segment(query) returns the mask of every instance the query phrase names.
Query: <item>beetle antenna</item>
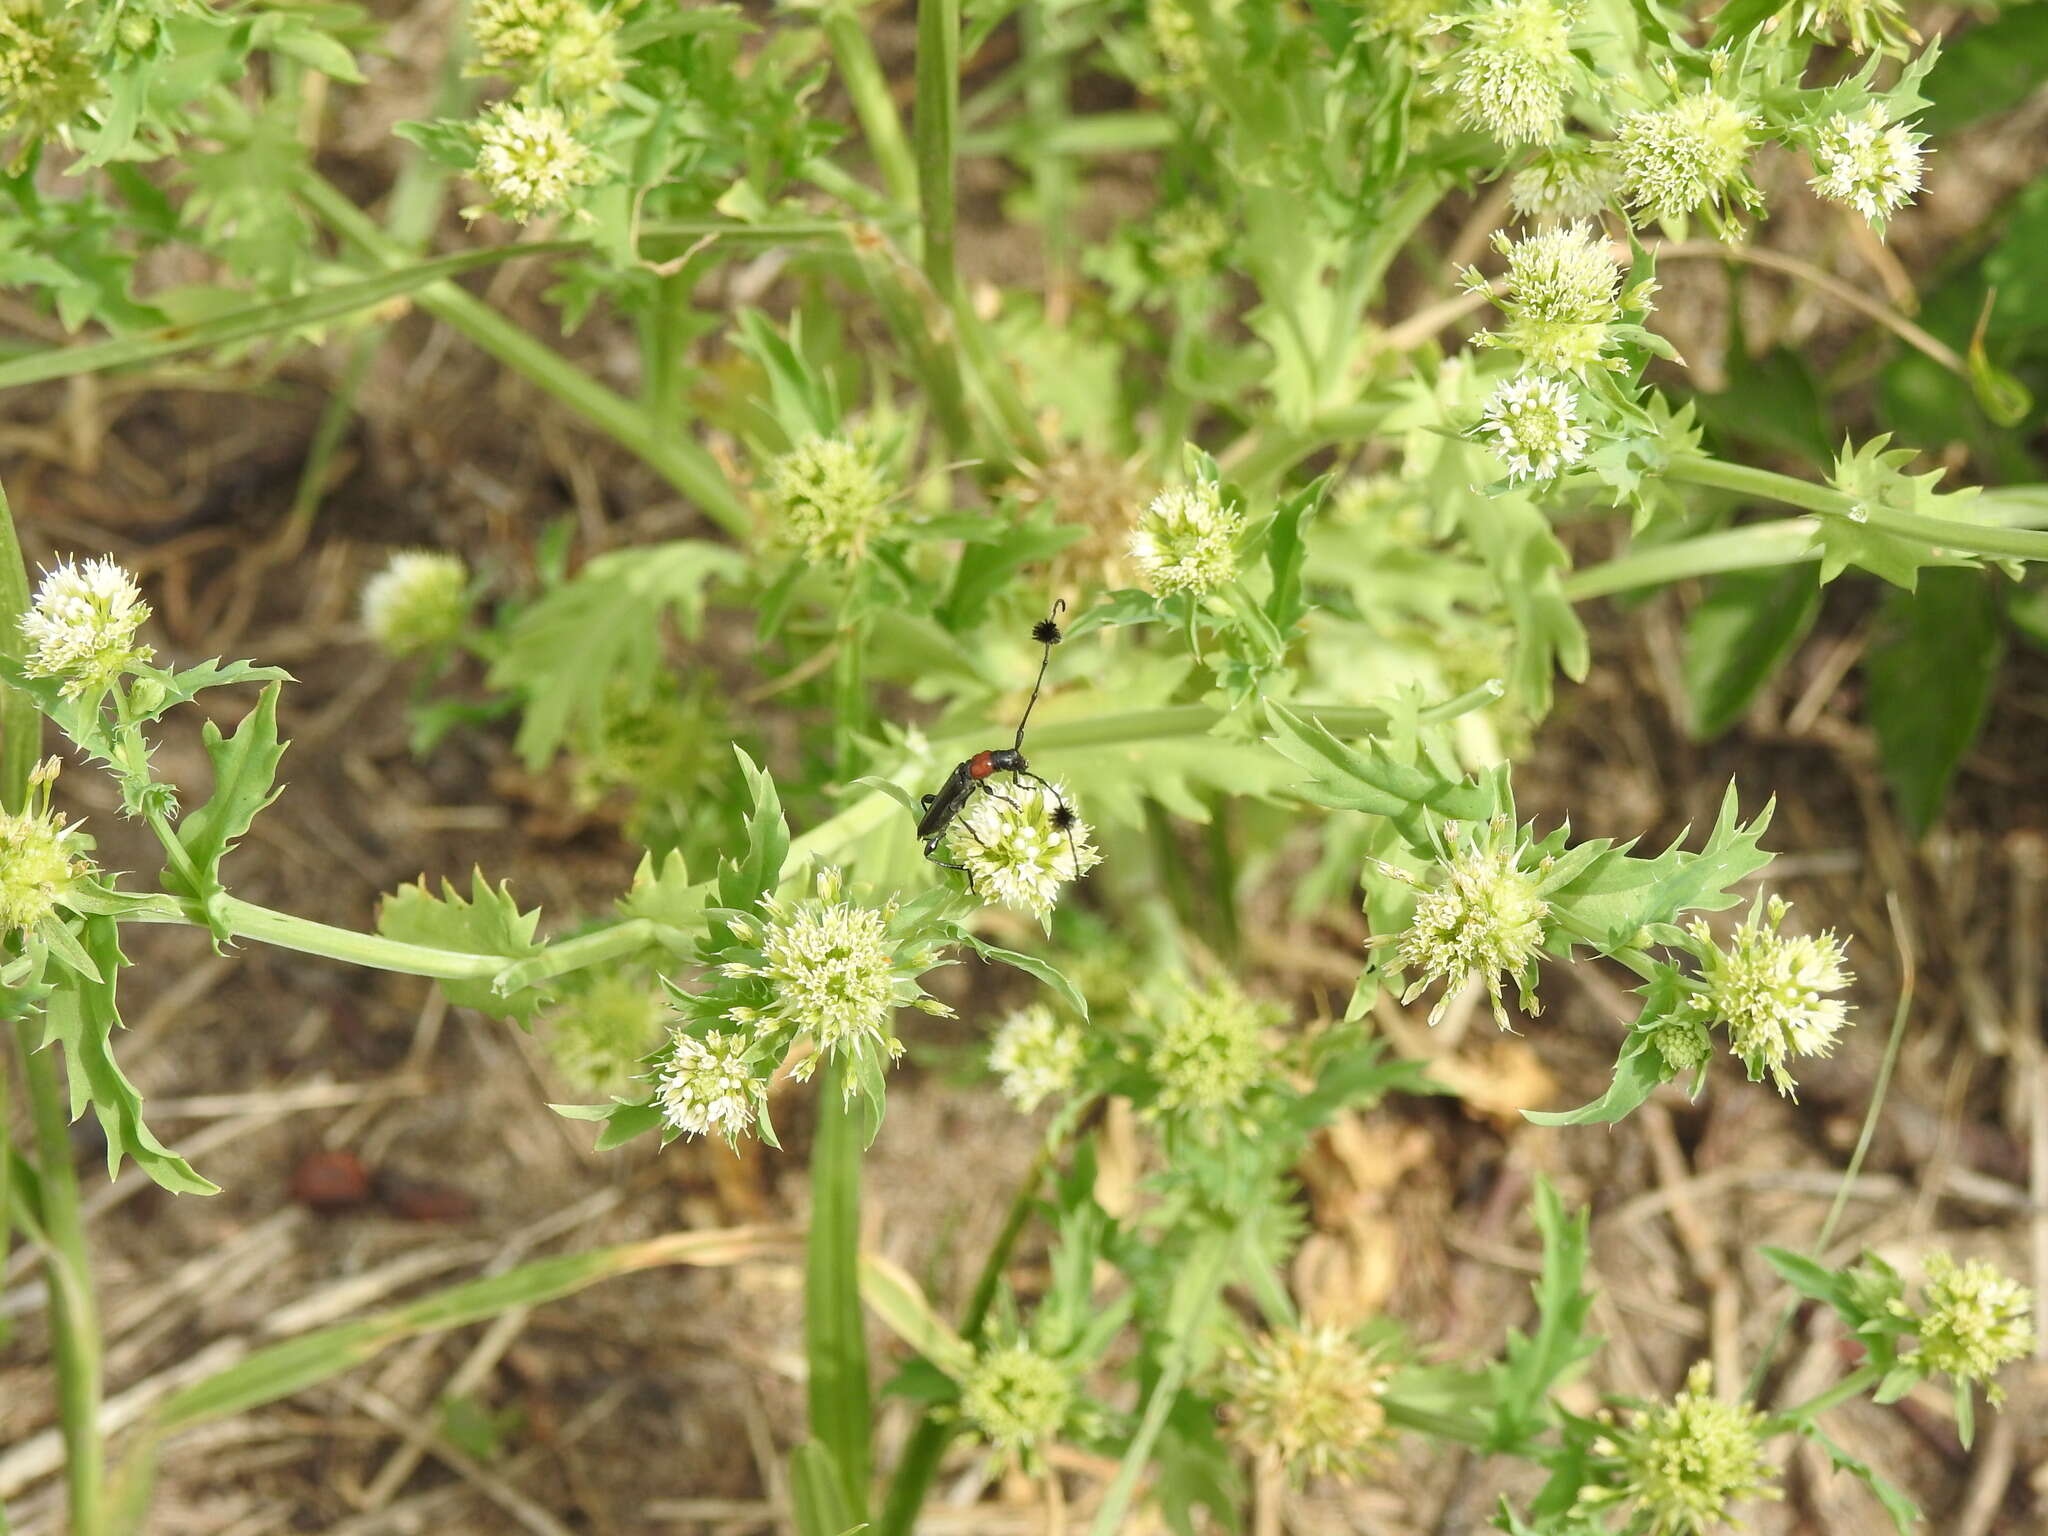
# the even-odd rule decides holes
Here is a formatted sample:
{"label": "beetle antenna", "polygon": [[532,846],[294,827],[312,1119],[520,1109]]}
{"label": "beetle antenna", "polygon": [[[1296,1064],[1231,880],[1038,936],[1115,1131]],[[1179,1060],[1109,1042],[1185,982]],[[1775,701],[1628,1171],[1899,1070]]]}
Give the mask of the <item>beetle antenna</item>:
{"label": "beetle antenna", "polygon": [[1066,606],[1064,598],[1054,602],[1050,617],[1034,626],[1032,633],[1042,643],[1044,650],[1041,667],[1025,711],[1018,727],[1015,740],[1015,750],[1021,752],[1026,726],[1041,689],[1049,665],[1051,648],[1064,638],[1055,620]]}

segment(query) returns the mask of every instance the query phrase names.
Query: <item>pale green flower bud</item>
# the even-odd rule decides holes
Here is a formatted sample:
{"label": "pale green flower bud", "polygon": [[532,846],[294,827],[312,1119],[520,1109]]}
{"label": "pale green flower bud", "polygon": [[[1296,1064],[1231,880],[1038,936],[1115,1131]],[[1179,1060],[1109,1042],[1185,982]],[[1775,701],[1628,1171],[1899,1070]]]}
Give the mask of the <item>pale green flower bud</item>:
{"label": "pale green flower bud", "polygon": [[944,850],[950,860],[964,867],[981,897],[1030,914],[1046,923],[1064,884],[1075,881],[1102,861],[1100,853],[1089,843],[1090,829],[1074,815],[1064,786],[1056,781],[1041,783],[1024,780],[978,793],[950,828]]}
{"label": "pale green flower bud", "polygon": [[813,559],[849,565],[863,557],[869,541],[891,529],[900,519],[900,503],[880,463],[867,445],[844,439],[813,436],[774,460],[767,469],[770,489],[780,515],[783,537]]}
{"label": "pale green flower bud", "polygon": [[1618,126],[1613,147],[1627,201],[1639,224],[1676,220],[1702,208],[1718,210],[1729,201],[1747,207],[1757,198],[1744,173],[1752,142],[1752,114],[1710,90],[1684,96],[1664,108],[1628,114]]}
{"label": "pale green flower bud", "polygon": [[586,973],[573,990],[548,1012],[544,1042],[549,1055],[564,1078],[586,1092],[607,1093],[622,1089],[640,1070],[639,1064],[662,1036],[670,1009],[662,990],[647,973],[628,969]]}
{"label": "pale green flower bud", "polygon": [[2032,1292],[1984,1261],[1974,1260],[1959,1266],[1948,1253],[1937,1252],[1928,1256],[1922,1298],[1925,1310],[1915,1326],[1921,1342],[1916,1358],[1929,1370],[1947,1374],[1959,1382],[1985,1381],[1990,1402],[2002,1401],[2002,1391],[1991,1379],[2003,1365],[2026,1356],[2033,1349]]}
{"label": "pale green flower bud", "polygon": [[136,643],[136,632],[151,613],[131,575],[110,559],[100,558],[77,564],[65,560],[42,578],[29,612],[21,617],[20,628],[31,649],[23,668],[31,676],[62,679],[62,693],[69,697],[99,696],[130,668],[148,661],[154,652]]}
{"label": "pale green flower bud", "polygon": [[1467,39],[1448,61],[1449,84],[1459,116],[1464,125],[1486,132],[1503,145],[1552,142],[1562,132],[1569,91],[1580,73],[1570,50],[1570,36],[1577,12],[1552,0],[1488,0],[1477,14],[1462,23]]}
{"label": "pale green flower bud", "polygon": [[1200,1115],[1235,1113],[1266,1074],[1272,1056],[1263,1036],[1285,1019],[1285,1011],[1275,1005],[1252,1000],[1228,978],[1220,978],[1199,989],[1183,983],[1163,1022],[1159,1024],[1145,1066],[1160,1087],[1156,1102],[1160,1110],[1191,1112]]}
{"label": "pale green flower bud", "polygon": [[1355,1482],[1386,1447],[1389,1433],[1382,1399],[1390,1369],[1343,1330],[1328,1325],[1270,1333],[1234,1351],[1224,1366],[1222,1389],[1233,1436],[1256,1454],[1272,1458],[1292,1477],[1329,1476]]}
{"label": "pale green flower bud", "polygon": [[766,1086],[745,1058],[752,1041],[745,1035],[711,1030],[700,1036],[674,1031],[669,1056],[657,1074],[655,1100],[665,1124],[688,1136],[705,1135],[716,1129],[731,1144],[752,1127],[766,1099]]}
{"label": "pale green flower bud", "polygon": [[1924,138],[1902,124],[1888,123],[1883,107],[1874,106],[1859,115],[1836,114],[1817,135],[1812,154],[1818,175],[1808,183],[1821,197],[1849,206],[1881,232],[1888,217],[1909,203],[1921,184]]}
{"label": "pale green flower bud", "polygon": [[1202,595],[1225,585],[1236,576],[1236,545],[1245,525],[1245,513],[1239,504],[1224,505],[1218,484],[1203,480],[1192,486],[1170,489],[1155,497],[1139,518],[1129,541],[1129,552],[1151,590],[1163,596],[1187,593]]}
{"label": "pale green flower bud", "polygon": [[70,123],[101,94],[97,72],[70,7],[52,7],[38,3],[0,5],[0,138],[20,134],[23,154],[55,131]]}
{"label": "pale green flower bud", "polygon": [[1576,400],[1572,390],[1560,380],[1525,373],[1499,386],[1487,401],[1477,431],[1489,439],[1488,445],[1501,460],[1510,480],[1549,479],[1584,457],[1589,435],[1576,421]]}
{"label": "pale green flower bud", "polygon": [[1791,1056],[1828,1056],[1847,1017],[1848,1003],[1822,995],[1846,989],[1854,977],[1843,966],[1844,944],[1833,935],[1784,937],[1779,930],[1790,907],[1779,897],[1759,902],[1725,949],[1715,946],[1706,923],[1696,920],[1690,927],[1700,965],[1701,991],[1691,1000],[1692,1011],[1702,1023],[1727,1027],[1732,1051],[1743,1061],[1752,1082],[1768,1074],[1781,1093],[1792,1097],[1796,1086],[1785,1065]]}
{"label": "pale green flower bud", "polygon": [[[1501,331],[1475,337],[1481,344],[1518,351],[1534,369],[1569,373],[1602,363],[1602,354],[1610,346],[1610,329],[1621,317],[1618,295],[1622,273],[1606,241],[1585,225],[1543,231],[1516,241],[1497,233],[1494,244],[1508,258],[1504,294],[1498,302],[1508,321]],[[1484,289],[1486,281],[1473,271],[1466,281]]]}
{"label": "pale green flower bud", "polygon": [[1793,25],[1800,32],[1829,41],[1841,41],[1858,53],[1889,48],[1904,54],[1904,44],[1919,44],[1920,36],[1896,0],[1804,0],[1795,10]]}
{"label": "pale green flower bud", "polygon": [[1719,1402],[1711,1396],[1712,1366],[1703,1360],[1689,1371],[1685,1388],[1670,1404],[1632,1412],[1630,1425],[1613,1433],[1608,1448],[1621,1461],[1620,1495],[1629,1502],[1638,1523],[1630,1527],[1654,1536],[1693,1536],[1731,1518],[1732,1507],[1755,1498],[1780,1498],[1762,1445],[1763,1414],[1749,1407]]}
{"label": "pale green flower bud", "polygon": [[1073,1375],[1066,1367],[1019,1342],[983,1350],[962,1385],[959,1413],[975,1432],[998,1448],[1014,1453],[1030,1452],[1059,1433],[1075,1403],[1076,1391]]}
{"label": "pale green flower bud", "polygon": [[477,130],[478,149],[473,175],[489,194],[493,208],[521,222],[566,210],[575,193],[598,180],[601,172],[592,151],[577,138],[564,112],[551,105],[525,105],[515,101],[498,103],[487,111]]}
{"label": "pale green flower bud", "polygon": [[1441,882],[1419,896],[1410,926],[1400,937],[1397,952],[1400,967],[1414,977],[1401,998],[1405,1004],[1440,982],[1445,989],[1427,1020],[1434,1027],[1457,992],[1473,977],[1483,977],[1497,1024],[1509,1029],[1502,982],[1511,977],[1522,983],[1523,1006],[1534,1008],[1528,981],[1542,948],[1549,904],[1540,896],[1537,876],[1518,869],[1515,849],[1475,843],[1455,851],[1443,865]]}
{"label": "pale green flower bud", "polygon": [[0,933],[32,927],[54,911],[60,898],[84,870],[84,861],[72,853],[72,830],[50,807],[50,787],[60,766],[57,758],[46,759],[31,777],[29,802],[20,813],[0,812]]}
{"label": "pale green flower bud", "polygon": [[1548,226],[1595,219],[1608,207],[1618,191],[1618,175],[1610,158],[1580,150],[1559,150],[1543,154],[1511,179],[1510,204],[1518,216]]}
{"label": "pale green flower bud", "polygon": [[475,0],[470,13],[470,31],[476,44],[479,63],[483,70],[504,74],[526,85],[545,76],[558,100],[605,92],[622,77],[615,41],[619,23],[616,11],[596,9],[582,0]]}
{"label": "pale green flower bud", "polygon": [[897,1058],[904,1048],[889,1030],[896,1009],[916,1006],[944,1014],[951,1010],[924,995],[916,978],[941,960],[939,951],[924,941],[899,945],[890,928],[897,910],[893,903],[879,909],[837,898],[842,886],[838,870],[827,870],[817,878],[817,896],[794,904],[772,896],[761,903],[762,935],[752,960],[729,960],[719,967],[730,978],[756,977],[766,984],[760,1005],[743,1011],[761,1035],[791,1027],[814,1044],[816,1052],[796,1066],[793,1076],[806,1080],[825,1056]]}
{"label": "pale green flower bud", "polygon": [[1069,1094],[1077,1081],[1084,1057],[1084,1046],[1080,1028],[1057,1019],[1049,1008],[1039,1004],[1010,1014],[999,1027],[988,1058],[990,1069],[1001,1077],[1002,1092],[1019,1110],[1028,1113],[1046,1098]]}
{"label": "pale green flower bud", "polygon": [[446,646],[460,635],[469,619],[468,572],[459,555],[426,550],[395,551],[384,568],[364,584],[360,599],[360,621],[376,645],[391,656],[401,657]]}

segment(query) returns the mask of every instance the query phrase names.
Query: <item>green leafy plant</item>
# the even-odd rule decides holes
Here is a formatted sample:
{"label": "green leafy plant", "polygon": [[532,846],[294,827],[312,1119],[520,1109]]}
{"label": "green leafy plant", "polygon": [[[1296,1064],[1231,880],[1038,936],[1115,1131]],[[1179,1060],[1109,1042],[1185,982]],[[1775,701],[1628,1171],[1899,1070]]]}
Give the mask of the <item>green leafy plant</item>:
{"label": "green leafy plant", "polygon": [[[803,1536],[910,1531],[953,1441],[1050,1480],[1063,1443],[1111,1464],[1088,1524],[1108,1536],[1148,1504],[1173,1531],[1232,1527],[1275,1479],[1369,1479],[1398,1434],[1533,1465],[1541,1490],[1497,1515],[1512,1533],[1692,1533],[1776,1492],[1775,1438],[1808,1438],[1913,1530],[1908,1496],[1827,1437],[1826,1411],[1947,1376],[1968,1445],[1977,1386],[2031,1347],[2030,1295],[1986,1263],[1931,1257],[1917,1306],[1890,1264],[1765,1251],[1785,1287],[1832,1310],[1863,1356],[1791,1408],[1736,1389],[1698,1365],[1666,1401],[1594,1400],[1588,1214],[1537,1182],[1535,1317],[1490,1359],[1435,1363],[1392,1316],[1352,1325],[1308,1315],[1286,1279],[1304,1238],[1299,1165],[1338,1120],[1448,1091],[1381,1033],[1427,995],[1432,1026],[1481,995],[1499,1028],[1529,1027],[1560,971],[1634,978],[1607,1089],[1576,1110],[1518,1106],[1538,1126],[1614,1124],[1672,1082],[1698,1094],[1721,1049],[1782,1095],[1852,1027],[1846,945],[1766,892],[1772,785],[1729,785],[1713,824],[1656,852],[1519,815],[1513,785],[1558,688],[1595,665],[1585,604],[1675,587],[1693,592],[1678,670],[1696,735],[1732,730],[1845,602],[1876,605],[1860,673],[1876,747],[1907,828],[1932,827],[1989,710],[2008,643],[2043,644],[2048,492],[2026,422],[2044,380],[2044,184],[2022,187],[1908,318],[1850,288],[1865,412],[1800,355],[1733,337],[1723,389],[1689,375],[1659,294],[1704,227],[1733,271],[1770,268],[1840,300],[1841,279],[1753,240],[1784,195],[1872,245],[1909,212],[1943,136],[2021,99],[2048,40],[2024,6],[1938,45],[1893,4],[1299,3],[919,4],[910,58],[887,58],[852,0],[773,12],[585,0],[472,0],[432,109],[394,130],[402,167],[379,220],[322,172],[315,95],[374,91],[358,63],[386,34],[357,6],[251,0],[17,0],[0,10],[0,278],[75,340],[6,349],[0,388],[181,364],[259,376],[306,345],[347,345],[353,361],[291,513],[298,539],[318,520],[324,465],[400,298],[468,341],[681,497],[695,523],[649,543],[538,529],[528,570],[402,549],[362,590],[364,640],[412,669],[415,746],[501,729],[530,773],[560,772],[581,807],[619,801],[638,870],[604,911],[538,911],[493,870],[389,892],[372,933],[329,926],[233,895],[234,852],[280,793],[282,670],[245,660],[159,665],[141,587],[112,559],[60,560],[34,590],[0,501],[0,967],[29,1113],[0,1165],[0,1223],[43,1249],[73,1530],[91,1536],[139,1522],[158,1435],[303,1391],[405,1337],[543,1302],[626,1270],[737,1256],[685,1235],[549,1259],[260,1351],[162,1402],[115,1472],[102,1439],[99,1325],[67,1125],[92,1108],[110,1159],[190,1197],[215,1187],[153,1132],[117,1059],[127,923],[190,925],[228,955],[255,944],[437,980],[450,1004],[547,1033],[600,1149],[717,1136],[780,1148],[770,1097],[799,1084],[812,1194],[804,1272],[808,1426],[786,1477]],[[957,1322],[861,1243],[862,1165],[924,1014],[954,1014],[948,967],[972,960],[1017,1011],[971,1018],[1011,1104],[1045,1117],[1042,1145]],[[1346,1006],[1323,1011],[1256,956],[1257,924],[1281,908],[1365,927]],[[1028,747],[1040,782],[989,771],[928,861],[913,830],[952,765],[1009,744],[1055,596],[1069,605]],[[961,168],[987,161],[1040,241],[1044,282],[997,284],[963,262]],[[122,876],[54,806],[46,728],[161,847],[160,869]],[[152,757],[164,719],[218,689],[243,702],[234,728],[201,727],[209,788],[171,782]],[[545,262],[561,337],[539,335],[457,280],[508,263]],[[1158,195],[1097,241],[1078,237],[1089,178],[1142,152]],[[917,1405],[910,1438],[878,1466],[870,1313],[906,1346],[886,1391]],[[1112,1105],[1147,1149],[1146,1174],[1113,1210],[1097,1179]],[[443,1436],[483,1459],[522,1425],[462,1394],[442,1404]],[[585,368],[572,332],[620,338],[630,367]],[[1018,1289],[1010,1263],[1027,1230],[1046,1250],[1045,1283]]]}

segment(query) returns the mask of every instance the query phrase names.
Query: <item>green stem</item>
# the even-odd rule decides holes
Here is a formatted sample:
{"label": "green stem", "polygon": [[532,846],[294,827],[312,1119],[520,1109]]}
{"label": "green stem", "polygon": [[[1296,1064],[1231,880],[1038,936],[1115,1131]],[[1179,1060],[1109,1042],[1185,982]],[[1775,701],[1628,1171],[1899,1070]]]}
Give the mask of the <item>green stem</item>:
{"label": "green stem", "polygon": [[53,1050],[39,1049],[37,1025],[26,1017],[15,1022],[34,1129],[42,1235],[46,1250],[46,1279],[61,1431],[65,1448],[71,1536],[97,1536],[103,1527],[101,1496],[104,1482],[104,1447],[98,1423],[102,1393],[100,1336],[64,1089],[58,1081]]}
{"label": "green stem", "polygon": [[812,1435],[830,1454],[854,1520],[864,1521],[868,1497],[871,1414],[863,1312],[859,1289],[860,1178],[863,1149],[861,1108],[846,1098],[846,1065],[835,1055],[818,1078],[816,1128],[810,1168],[812,1207],[806,1247],[805,1330],[808,1371],[808,1411]]}
{"label": "green stem", "polygon": [[834,55],[864,137],[892,201],[904,209],[919,206],[919,170],[864,21],[844,0],[834,0],[821,14],[821,26]]}
{"label": "green stem", "polygon": [[[876,1536],[908,1536],[928,1488],[957,1424],[952,1420],[936,1417],[928,1407],[922,1412],[893,1473],[876,1530]],[[959,1333],[969,1345],[977,1345],[1014,1245],[1028,1221],[1040,1185],[1055,1153],[1053,1142],[1043,1143],[1014,1195],[1004,1223],[982,1265],[961,1322]]]}
{"label": "green stem", "polygon": [[1857,1396],[1882,1379],[1885,1369],[1874,1363],[1867,1363],[1837,1383],[1803,1403],[1773,1414],[1762,1427],[1766,1435],[1793,1431],[1834,1406]]}
{"label": "green stem", "polygon": [[1874,529],[1924,541],[1949,551],[1998,558],[2048,560],[2048,533],[1940,518],[1863,503],[1838,490],[1769,471],[1702,456],[1676,457],[1663,472],[1668,480],[1725,490],[1747,497],[1773,500],[1815,512],[1852,518]]}
{"label": "green stem", "polygon": [[[58,1079],[54,1051],[41,1048],[35,1021],[23,1016],[14,1023],[37,1152],[41,1235],[47,1254],[46,1285],[73,1536],[99,1536],[105,1460],[98,1418],[102,1393],[100,1337],[64,1088]],[[18,814],[27,804],[29,779],[39,750],[40,716],[27,696],[0,684],[0,806]],[[4,489],[0,489],[0,651],[17,660],[26,649],[19,622],[28,608],[27,578]]]}
{"label": "green stem", "polygon": [[916,57],[916,103],[914,124],[919,200],[923,223],[922,266],[930,286],[949,310],[957,299],[955,162],[959,104],[958,92],[960,20],[959,0],[919,0]]}
{"label": "green stem", "polygon": [[[518,325],[452,283],[438,283],[418,290],[419,305],[641,458],[729,533],[745,536],[751,522],[745,507],[710,455],[671,422],[657,424],[638,405],[597,382]],[[407,254],[345,196],[314,171],[300,172],[294,186],[300,200],[341,238],[387,270],[407,263]]]}

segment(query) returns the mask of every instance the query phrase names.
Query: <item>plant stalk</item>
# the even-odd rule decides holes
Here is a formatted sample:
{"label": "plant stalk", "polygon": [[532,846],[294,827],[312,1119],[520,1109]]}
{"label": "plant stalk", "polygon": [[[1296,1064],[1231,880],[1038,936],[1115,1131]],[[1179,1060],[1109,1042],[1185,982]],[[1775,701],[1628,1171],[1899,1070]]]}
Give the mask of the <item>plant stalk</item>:
{"label": "plant stalk", "polygon": [[859,1286],[860,1179],[863,1148],[862,1113],[846,1096],[846,1064],[835,1055],[818,1078],[816,1127],[811,1159],[812,1212],[806,1243],[805,1330],[808,1371],[808,1412],[812,1436],[830,1453],[848,1509],[855,1521],[864,1521],[868,1502],[871,1412],[863,1310]]}
{"label": "plant stalk", "polygon": [[[47,1251],[46,1281],[61,1430],[64,1445],[72,1536],[98,1536],[103,1527],[101,1496],[106,1461],[99,1423],[102,1388],[101,1342],[64,1088],[58,1077],[54,1052],[42,1046],[32,1017],[15,1020],[23,1081],[31,1113],[37,1156],[42,1240]],[[10,813],[23,811],[40,742],[40,715],[26,695],[0,684],[0,802]],[[4,488],[0,490],[0,651],[18,659],[27,648],[19,623],[28,606],[27,577]]]}

